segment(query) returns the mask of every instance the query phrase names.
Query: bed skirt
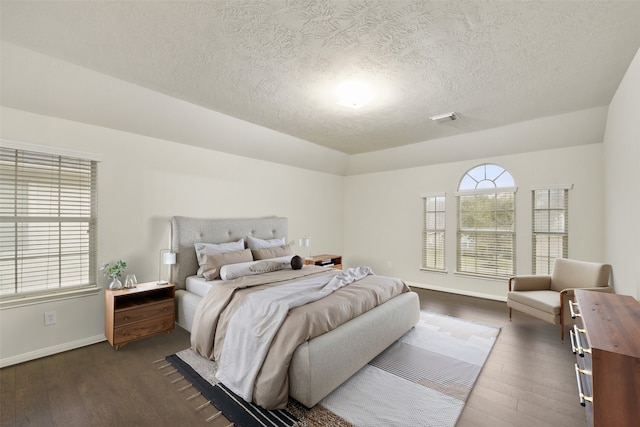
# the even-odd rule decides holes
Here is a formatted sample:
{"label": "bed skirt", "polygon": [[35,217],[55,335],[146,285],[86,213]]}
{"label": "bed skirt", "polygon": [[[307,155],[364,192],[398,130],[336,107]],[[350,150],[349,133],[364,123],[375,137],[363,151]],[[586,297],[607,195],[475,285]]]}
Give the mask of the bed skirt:
{"label": "bed skirt", "polygon": [[[414,292],[408,292],[399,295],[329,332],[302,344],[294,352],[289,369],[289,395],[307,407],[312,407],[405,333],[418,322],[420,310],[418,295]],[[190,332],[196,308],[202,298],[184,290],[176,290],[176,323]]]}

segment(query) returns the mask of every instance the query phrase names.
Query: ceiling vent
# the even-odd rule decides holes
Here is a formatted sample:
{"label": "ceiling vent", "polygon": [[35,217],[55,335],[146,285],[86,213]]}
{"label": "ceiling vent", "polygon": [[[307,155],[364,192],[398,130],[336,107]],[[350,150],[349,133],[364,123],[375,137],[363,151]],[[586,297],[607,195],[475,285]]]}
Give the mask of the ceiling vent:
{"label": "ceiling vent", "polygon": [[456,120],[457,116],[455,112],[450,112],[448,113],[442,114],[429,117],[429,119],[430,119],[436,123],[440,123],[450,121]]}

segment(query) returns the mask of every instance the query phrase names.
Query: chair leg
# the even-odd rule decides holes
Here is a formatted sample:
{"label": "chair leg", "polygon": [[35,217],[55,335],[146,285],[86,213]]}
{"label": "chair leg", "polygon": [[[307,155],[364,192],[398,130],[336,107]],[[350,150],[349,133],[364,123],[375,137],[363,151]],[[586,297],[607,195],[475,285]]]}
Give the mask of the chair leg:
{"label": "chair leg", "polygon": [[564,322],[562,318],[560,322],[561,334],[561,342],[564,343],[564,335],[565,333]]}
{"label": "chair leg", "polygon": [[509,319],[511,322],[512,318],[512,309],[513,308],[509,307]]}

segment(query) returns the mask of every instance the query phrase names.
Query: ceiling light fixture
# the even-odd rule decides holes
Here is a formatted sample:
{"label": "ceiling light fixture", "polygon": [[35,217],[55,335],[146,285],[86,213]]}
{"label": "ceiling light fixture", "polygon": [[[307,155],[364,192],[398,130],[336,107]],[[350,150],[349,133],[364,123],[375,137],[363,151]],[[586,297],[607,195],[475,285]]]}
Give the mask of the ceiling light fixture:
{"label": "ceiling light fixture", "polygon": [[440,123],[446,121],[452,121],[457,119],[457,116],[455,112],[448,112],[450,113],[446,113],[429,117],[433,122]]}
{"label": "ceiling light fixture", "polygon": [[372,98],[372,92],[368,85],[358,81],[348,81],[340,84],[337,90],[339,98],[338,105],[346,106],[355,109],[360,108]]}

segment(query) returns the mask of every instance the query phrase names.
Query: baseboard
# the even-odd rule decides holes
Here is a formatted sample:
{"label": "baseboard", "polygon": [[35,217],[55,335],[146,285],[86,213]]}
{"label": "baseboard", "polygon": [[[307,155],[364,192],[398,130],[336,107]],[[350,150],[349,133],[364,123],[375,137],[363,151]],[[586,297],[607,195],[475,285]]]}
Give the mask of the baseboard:
{"label": "baseboard", "polygon": [[58,345],[41,349],[1,359],[0,360],[0,368],[2,368],[40,358],[86,346],[98,343],[107,340],[104,334],[95,336],[89,337],[83,339],[65,343]]}
{"label": "baseboard", "polygon": [[431,290],[450,293],[467,296],[499,301],[506,302],[506,296],[503,297],[490,294],[487,294],[478,292],[474,292],[466,290],[455,289],[446,287],[442,287],[419,283],[415,282],[411,282],[405,281],[410,287],[414,287],[418,288]]}

